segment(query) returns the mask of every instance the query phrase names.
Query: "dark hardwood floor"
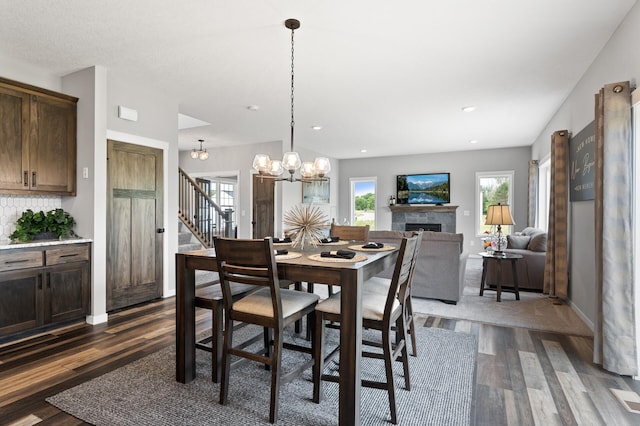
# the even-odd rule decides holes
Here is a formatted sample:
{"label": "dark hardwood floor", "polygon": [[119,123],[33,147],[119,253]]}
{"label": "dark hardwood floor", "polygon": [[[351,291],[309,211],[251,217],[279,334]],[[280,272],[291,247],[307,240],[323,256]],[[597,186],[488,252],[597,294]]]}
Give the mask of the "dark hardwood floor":
{"label": "dark hardwood floor", "polygon": [[[422,316],[417,324],[477,335],[479,343],[476,386],[474,397],[474,424],[479,425],[562,425],[600,424],[640,425],[640,415],[627,411],[611,389],[621,392],[621,399],[640,405],[640,383],[606,372],[591,362],[592,338],[483,324],[471,321]],[[174,343],[175,303],[172,297],[109,315],[109,323],[95,326],[77,323],[19,340],[0,344],[0,425],[76,425],[84,423],[46,403],[45,398],[124,365]],[[210,322],[207,311],[198,311],[198,330],[204,330]]]}

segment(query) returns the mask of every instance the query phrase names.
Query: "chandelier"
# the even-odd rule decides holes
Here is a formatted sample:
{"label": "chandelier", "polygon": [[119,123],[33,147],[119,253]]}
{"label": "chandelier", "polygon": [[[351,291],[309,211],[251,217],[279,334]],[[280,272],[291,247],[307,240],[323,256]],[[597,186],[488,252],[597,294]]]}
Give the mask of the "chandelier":
{"label": "chandelier", "polygon": [[190,154],[191,158],[194,159],[206,160],[209,158],[209,154],[206,149],[203,149],[203,145],[204,141],[203,139],[199,139],[200,146],[200,150],[193,149]]}
{"label": "chandelier", "polygon": [[[294,31],[300,27],[300,22],[296,19],[287,19],[285,22],[285,27],[291,30],[291,96],[290,147],[290,151],[284,153],[282,161],[278,160],[272,160],[267,154],[258,154],[254,157],[253,164],[253,168],[258,172],[261,177],[266,177],[273,178],[277,180],[287,180],[291,182],[300,181],[326,180],[325,175],[329,173],[331,169],[330,160],[325,157],[318,157],[312,162],[302,162],[299,155],[294,149],[294,127],[295,123],[294,118]],[[286,169],[289,173],[289,177],[283,178],[278,178]],[[299,168],[301,178],[295,178],[295,173]]]}

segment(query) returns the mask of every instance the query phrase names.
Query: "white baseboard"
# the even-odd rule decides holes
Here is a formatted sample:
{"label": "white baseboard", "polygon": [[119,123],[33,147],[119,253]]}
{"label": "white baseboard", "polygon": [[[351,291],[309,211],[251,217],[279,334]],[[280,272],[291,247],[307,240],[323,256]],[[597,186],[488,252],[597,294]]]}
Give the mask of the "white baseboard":
{"label": "white baseboard", "polygon": [[90,315],[86,316],[86,321],[88,324],[95,325],[103,323],[106,323],[108,320],[108,313],[98,315],[94,316],[95,315]]}
{"label": "white baseboard", "polygon": [[582,319],[592,332],[596,331],[595,330],[595,327],[593,322],[570,300],[568,300],[568,304],[577,315]]}
{"label": "white baseboard", "polygon": [[176,295],[176,293],[175,289],[173,290],[169,290],[163,293],[162,299],[163,298],[167,298],[172,297]]}

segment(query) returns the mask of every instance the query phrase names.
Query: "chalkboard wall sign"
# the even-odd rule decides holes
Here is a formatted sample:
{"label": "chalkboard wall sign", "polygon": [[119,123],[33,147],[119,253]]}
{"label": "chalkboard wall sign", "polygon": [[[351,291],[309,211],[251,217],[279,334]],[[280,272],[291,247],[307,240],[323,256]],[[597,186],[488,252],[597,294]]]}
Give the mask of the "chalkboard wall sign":
{"label": "chalkboard wall sign", "polygon": [[593,121],[580,132],[570,139],[570,201],[579,201],[594,200],[595,157],[595,123]]}

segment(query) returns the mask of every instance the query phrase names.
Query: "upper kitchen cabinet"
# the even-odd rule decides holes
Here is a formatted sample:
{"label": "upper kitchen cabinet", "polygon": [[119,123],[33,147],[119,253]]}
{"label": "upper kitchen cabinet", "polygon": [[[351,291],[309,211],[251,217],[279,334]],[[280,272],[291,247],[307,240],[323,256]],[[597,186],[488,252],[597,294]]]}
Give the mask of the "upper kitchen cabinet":
{"label": "upper kitchen cabinet", "polygon": [[76,195],[76,110],[77,98],[6,79],[0,77],[0,193],[9,194],[23,194]]}

